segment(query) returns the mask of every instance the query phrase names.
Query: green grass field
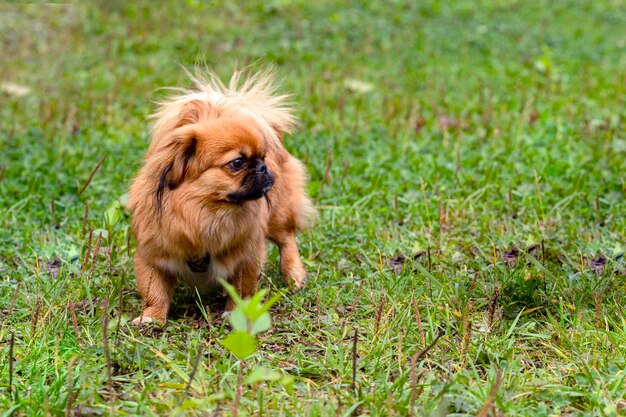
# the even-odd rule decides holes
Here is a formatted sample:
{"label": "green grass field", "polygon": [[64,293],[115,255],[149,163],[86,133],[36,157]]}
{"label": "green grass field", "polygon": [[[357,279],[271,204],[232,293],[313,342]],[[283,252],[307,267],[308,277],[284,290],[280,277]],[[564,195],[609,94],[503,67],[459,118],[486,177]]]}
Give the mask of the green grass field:
{"label": "green grass field", "polygon": [[[124,415],[387,416],[626,416],[626,260],[626,31],[626,4],[622,1],[435,1],[337,2],[331,1],[203,2],[190,0],[169,3],[108,1],[97,4],[0,4],[0,416],[70,415],[75,416]],[[217,314],[221,303],[182,293],[166,327],[138,330],[127,323],[141,311],[142,302],[135,288],[128,213],[113,224],[105,222],[106,209],[122,201],[147,147],[150,115],[165,86],[190,86],[181,69],[202,62],[226,79],[235,67],[274,65],[282,79],[281,91],[293,93],[302,127],[284,143],[307,166],[311,179],[309,190],[321,215],[316,227],[298,237],[310,278],[306,290],[285,295],[271,310],[272,329],[259,335],[257,354],[241,363],[220,344],[230,330]],[[246,384],[238,380],[261,366],[294,376],[293,393],[277,383]],[[261,286],[274,295],[284,289],[273,248]]]}

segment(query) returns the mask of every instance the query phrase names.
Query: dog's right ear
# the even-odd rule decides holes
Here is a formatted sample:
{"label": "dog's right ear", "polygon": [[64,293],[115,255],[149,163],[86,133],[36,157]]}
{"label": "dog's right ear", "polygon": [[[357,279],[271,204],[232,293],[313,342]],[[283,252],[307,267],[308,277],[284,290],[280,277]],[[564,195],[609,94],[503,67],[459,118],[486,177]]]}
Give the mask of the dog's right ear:
{"label": "dog's right ear", "polygon": [[164,158],[165,164],[160,176],[156,194],[158,207],[161,207],[162,199],[166,189],[172,190],[177,188],[184,180],[189,175],[194,175],[196,168],[196,154],[197,140],[193,132],[185,132],[178,135],[162,149],[164,155],[168,155]]}
{"label": "dog's right ear", "polygon": [[182,183],[189,172],[192,171],[195,164],[195,158],[197,141],[194,135],[179,138],[171,144],[173,156],[170,163],[164,171],[163,174],[167,180],[167,184],[170,189],[175,189]]}

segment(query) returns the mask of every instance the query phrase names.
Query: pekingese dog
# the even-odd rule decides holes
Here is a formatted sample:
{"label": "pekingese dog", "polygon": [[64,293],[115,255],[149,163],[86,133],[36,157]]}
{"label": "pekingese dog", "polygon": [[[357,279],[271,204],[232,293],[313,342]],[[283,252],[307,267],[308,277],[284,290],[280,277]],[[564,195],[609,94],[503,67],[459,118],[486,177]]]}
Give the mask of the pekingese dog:
{"label": "pekingese dog", "polygon": [[[306,281],[306,272],[300,257],[294,232],[307,228],[315,216],[315,210],[305,191],[307,178],[303,164],[286,150],[282,143],[283,134],[292,132],[296,121],[286,95],[275,95],[274,76],[265,70],[242,81],[242,72],[235,72],[228,86],[223,85],[215,75],[192,76],[194,87],[162,102],[154,116],[152,138],[141,169],[130,187],[128,205],[132,215],[132,229],[138,245],[134,259],[136,280],[145,305],[141,315],[132,322],[136,324],[166,320],[176,283],[182,282],[203,292],[214,287],[219,277],[224,278],[236,288],[243,299],[255,294],[266,256],[266,240],[278,245],[280,252],[280,270],[287,284],[302,288]],[[234,306],[233,300],[228,299],[225,311],[230,311]]]}

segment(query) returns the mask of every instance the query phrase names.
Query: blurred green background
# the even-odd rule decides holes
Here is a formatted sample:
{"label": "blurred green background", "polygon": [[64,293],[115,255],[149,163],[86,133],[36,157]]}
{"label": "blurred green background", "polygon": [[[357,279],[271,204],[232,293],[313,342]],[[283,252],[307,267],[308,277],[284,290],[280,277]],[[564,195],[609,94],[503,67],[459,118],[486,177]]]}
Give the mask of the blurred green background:
{"label": "blurred green background", "polygon": [[[626,4],[622,1],[442,1],[92,2],[0,4],[0,394],[0,409],[16,415],[194,414],[289,415],[475,415],[487,406],[493,415],[618,415],[623,408],[626,331],[624,314],[625,182]],[[275,326],[261,338],[253,363],[278,369],[297,378],[293,396],[274,385],[247,386],[240,404],[235,402],[239,362],[218,343],[229,331],[211,312],[205,321],[192,295],[186,298],[165,329],[142,334],[125,324],[142,308],[133,279],[128,215],[118,208],[147,146],[150,112],[169,86],[190,86],[181,67],[207,66],[226,80],[235,68],[275,66],[282,80],[280,91],[291,93],[302,125],[284,144],[306,164],[311,178],[309,189],[321,215],[317,226],[298,239],[310,276],[308,289],[285,297],[272,311]],[[282,287],[274,251],[261,284],[275,292]],[[424,360],[412,366],[410,360],[442,329],[446,334]],[[356,391],[352,391],[352,333],[356,328],[361,336],[357,345]],[[204,351],[192,388],[184,389],[200,345]],[[93,243],[101,232],[101,253],[92,259]],[[111,343],[109,360],[103,349],[105,339]],[[117,329],[102,333],[108,319]],[[113,369],[113,389],[105,375]]]}

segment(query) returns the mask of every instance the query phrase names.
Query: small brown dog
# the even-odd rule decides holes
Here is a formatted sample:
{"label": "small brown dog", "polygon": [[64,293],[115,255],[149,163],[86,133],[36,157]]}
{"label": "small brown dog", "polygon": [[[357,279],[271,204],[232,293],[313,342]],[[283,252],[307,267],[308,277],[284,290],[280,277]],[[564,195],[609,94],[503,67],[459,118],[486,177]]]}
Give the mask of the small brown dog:
{"label": "small brown dog", "polygon": [[[151,142],[142,167],[130,188],[128,206],[132,214],[132,228],[138,244],[134,260],[137,283],[145,305],[141,316],[132,321],[136,324],[166,320],[176,283],[180,281],[203,292],[214,286],[220,276],[234,285],[243,299],[255,294],[266,255],[267,238],[279,246],[280,254],[280,268],[286,283],[302,288],[306,281],[306,273],[298,251],[294,233],[308,226],[315,217],[315,210],[305,192],[306,174],[302,163],[287,152],[282,143],[283,133],[291,131],[296,121],[284,95],[275,95],[273,77],[270,72],[259,73],[240,83],[241,73],[235,72],[227,88],[212,74],[207,77],[192,76],[195,88],[161,103],[156,113]],[[233,300],[228,300],[226,312],[234,307]]]}

